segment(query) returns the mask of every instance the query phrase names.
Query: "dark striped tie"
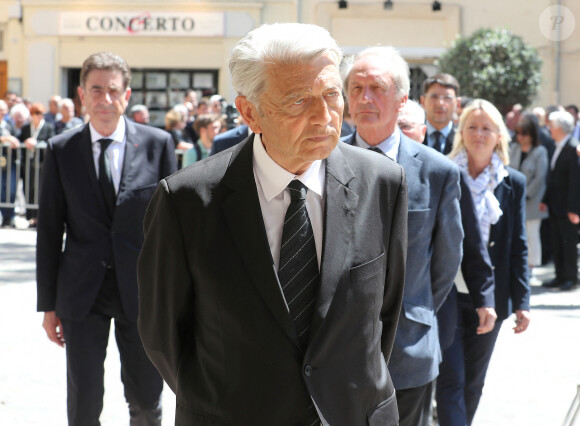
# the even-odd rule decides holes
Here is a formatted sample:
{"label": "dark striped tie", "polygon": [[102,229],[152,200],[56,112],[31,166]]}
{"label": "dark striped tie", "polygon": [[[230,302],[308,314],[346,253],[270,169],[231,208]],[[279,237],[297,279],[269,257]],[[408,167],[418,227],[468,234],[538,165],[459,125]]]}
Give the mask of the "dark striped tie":
{"label": "dark striped tie", "polygon": [[304,349],[308,342],[311,322],[319,287],[319,274],[317,256],[313,232],[306,207],[306,200],[307,188],[298,180],[293,180],[288,186],[291,196],[291,202],[286,213],[282,235],[278,276],[291,316],[294,320],[301,345]]}
{"label": "dark striped tie", "polygon": [[114,213],[116,201],[116,193],[112,178],[112,176],[109,162],[105,152],[108,147],[113,141],[110,139],[100,139],[99,141],[101,148],[99,159],[99,182],[106,205],[112,219]]}

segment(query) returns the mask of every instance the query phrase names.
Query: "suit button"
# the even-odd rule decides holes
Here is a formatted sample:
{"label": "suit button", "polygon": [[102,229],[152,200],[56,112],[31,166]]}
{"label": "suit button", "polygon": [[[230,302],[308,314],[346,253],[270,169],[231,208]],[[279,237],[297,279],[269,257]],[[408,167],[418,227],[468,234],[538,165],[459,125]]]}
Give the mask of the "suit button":
{"label": "suit button", "polygon": [[101,261],[101,266],[103,266],[105,268],[109,267],[108,266],[107,262],[104,260]]}
{"label": "suit button", "polygon": [[492,266],[492,271],[495,271],[496,267],[495,269],[495,266]]}
{"label": "suit button", "polygon": [[310,365],[306,365],[304,368],[304,375],[308,377],[312,375],[312,367]]}
{"label": "suit button", "polygon": [[489,242],[489,247],[494,247],[495,243],[496,242],[493,241]]}

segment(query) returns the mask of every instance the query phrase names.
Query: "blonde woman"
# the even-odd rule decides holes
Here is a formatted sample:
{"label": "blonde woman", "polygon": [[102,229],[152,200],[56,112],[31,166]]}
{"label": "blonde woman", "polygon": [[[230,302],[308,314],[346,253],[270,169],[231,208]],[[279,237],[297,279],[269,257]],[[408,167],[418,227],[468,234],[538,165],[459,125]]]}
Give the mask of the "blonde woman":
{"label": "blonde woman", "polygon": [[438,418],[441,426],[471,425],[476,410],[480,399],[487,369],[502,322],[514,312],[516,316],[515,334],[519,334],[527,329],[529,322],[529,304],[530,292],[527,269],[527,247],[525,223],[526,182],[523,174],[508,166],[509,160],[508,146],[509,136],[500,113],[490,102],[476,98],[462,112],[450,157],[467,175],[467,183],[474,201],[482,238],[488,249],[495,275],[495,307],[497,319],[494,329],[487,334],[477,334],[479,319],[467,290],[458,286],[457,312],[458,316],[453,344],[443,352],[443,358],[437,383],[437,402]]}

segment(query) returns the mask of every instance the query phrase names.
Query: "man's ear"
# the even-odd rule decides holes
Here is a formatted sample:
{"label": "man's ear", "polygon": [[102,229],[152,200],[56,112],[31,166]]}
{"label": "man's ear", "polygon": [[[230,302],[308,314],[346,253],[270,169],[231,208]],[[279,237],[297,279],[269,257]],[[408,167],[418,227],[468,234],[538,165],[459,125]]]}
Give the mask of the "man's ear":
{"label": "man's ear", "polygon": [[399,106],[397,112],[399,114],[400,114],[404,107],[408,99],[408,95],[405,95],[401,97]]}
{"label": "man's ear", "polygon": [[244,96],[238,96],[235,100],[235,104],[238,111],[253,132],[257,134],[262,133],[260,123],[260,118],[259,114],[255,105],[251,102]]}
{"label": "man's ear", "polygon": [[423,96],[422,94],[420,97],[420,104],[424,109],[425,98],[424,94]]}

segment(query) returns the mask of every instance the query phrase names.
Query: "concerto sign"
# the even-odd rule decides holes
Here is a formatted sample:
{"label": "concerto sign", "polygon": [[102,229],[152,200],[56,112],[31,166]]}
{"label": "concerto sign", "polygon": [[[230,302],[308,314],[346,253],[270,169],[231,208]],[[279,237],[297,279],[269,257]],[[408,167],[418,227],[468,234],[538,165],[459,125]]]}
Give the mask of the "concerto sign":
{"label": "concerto sign", "polygon": [[211,37],[224,36],[224,14],[220,12],[187,13],[177,12],[123,12],[60,12],[60,34],[74,36],[188,36]]}

